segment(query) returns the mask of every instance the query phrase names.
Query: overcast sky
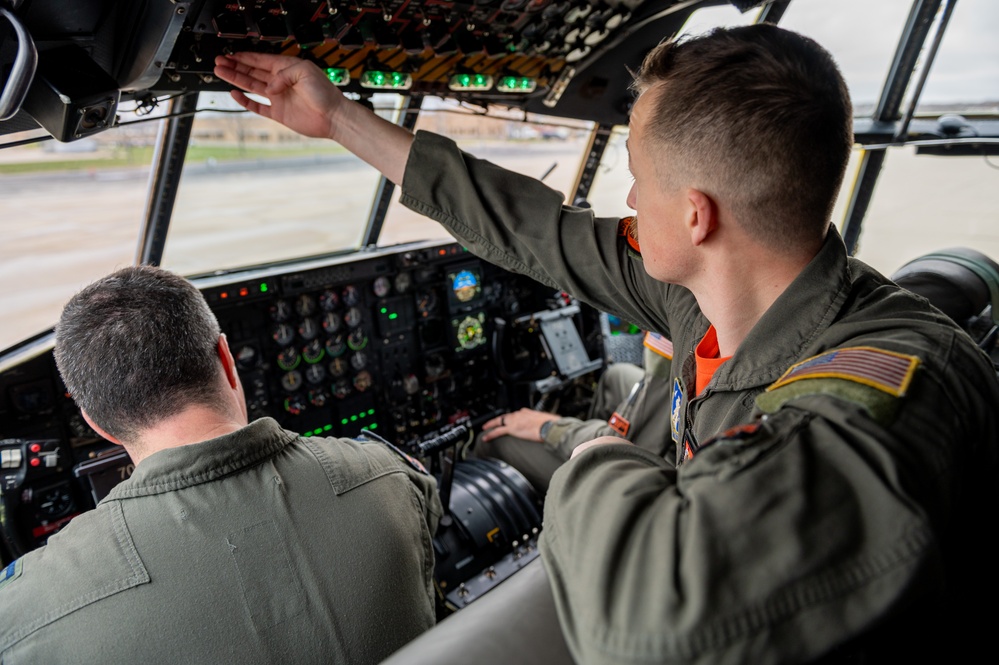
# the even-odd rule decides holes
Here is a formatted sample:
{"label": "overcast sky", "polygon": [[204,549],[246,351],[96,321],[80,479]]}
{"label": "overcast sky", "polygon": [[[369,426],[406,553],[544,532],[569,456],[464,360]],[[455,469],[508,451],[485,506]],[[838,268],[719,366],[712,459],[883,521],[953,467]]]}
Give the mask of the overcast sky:
{"label": "overcast sky", "polygon": [[[832,52],[847,79],[855,103],[871,103],[878,95],[913,0],[794,0],[779,24],[812,37]],[[959,0],[957,4],[920,100],[930,103],[961,101],[970,102],[999,100],[999,0]],[[723,6],[702,11],[706,16],[693,16],[690,31],[699,32],[716,22],[733,23],[751,22],[755,17],[755,10],[742,15],[732,7]]]}

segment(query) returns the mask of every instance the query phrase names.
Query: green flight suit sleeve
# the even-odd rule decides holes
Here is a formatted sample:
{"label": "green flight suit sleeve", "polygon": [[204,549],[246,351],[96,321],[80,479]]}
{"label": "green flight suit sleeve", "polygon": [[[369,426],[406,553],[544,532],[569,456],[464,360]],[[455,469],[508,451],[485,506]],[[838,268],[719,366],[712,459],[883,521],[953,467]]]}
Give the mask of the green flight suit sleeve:
{"label": "green flight suit sleeve", "polygon": [[[547,496],[541,547],[567,643],[578,663],[748,663],[812,661],[851,638],[867,635],[890,611],[944,596],[940,539],[948,532],[981,533],[981,528],[959,528],[962,519],[986,520],[989,507],[967,517],[954,507],[965,488],[955,478],[986,480],[996,469],[995,379],[982,375],[981,366],[953,358],[947,372],[920,369],[891,424],[881,423],[858,404],[826,394],[803,395],[746,427],[723,434],[678,468],[646,450],[624,444],[595,447],[566,463],[555,473]],[[985,549],[980,543],[965,543],[970,561]],[[941,603],[934,616],[947,615],[946,603]]]}
{"label": "green flight suit sleeve", "polygon": [[408,207],[443,224],[464,246],[481,258],[565,292],[603,311],[615,314],[642,327],[667,333],[668,329],[662,306],[671,288],[646,274],[642,262],[630,257],[626,244],[618,239],[618,219],[598,218],[589,210],[563,206],[563,195],[532,178],[515,173],[460,151],[452,140],[424,131],[417,132],[407,163],[400,201]]}
{"label": "green flight suit sleeve", "polygon": [[553,424],[544,441],[545,445],[555,450],[560,457],[567,460],[575,448],[583,443],[602,436],[620,436],[617,432],[610,428],[606,420],[591,419],[587,420],[566,417],[560,419]]}

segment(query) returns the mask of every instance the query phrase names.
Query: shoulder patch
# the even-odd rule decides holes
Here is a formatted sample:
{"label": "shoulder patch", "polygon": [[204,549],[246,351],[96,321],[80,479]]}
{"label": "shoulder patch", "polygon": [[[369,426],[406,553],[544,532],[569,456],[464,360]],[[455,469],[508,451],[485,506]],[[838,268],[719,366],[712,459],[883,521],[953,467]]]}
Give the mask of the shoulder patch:
{"label": "shoulder patch", "polygon": [[631,216],[620,219],[618,227],[618,235],[625,238],[629,249],[629,254],[636,258],[641,259],[641,253],[640,246],[638,241],[636,224],[637,220],[637,216]]}
{"label": "shoulder patch", "polygon": [[876,389],[897,398],[904,396],[921,361],[918,357],[907,355],[870,347],[850,347],[830,351],[807,359],[792,366],[774,383],[766,389],[766,392],[774,391],[797,381],[812,379],[838,379],[857,383]]}
{"label": "shoulder patch", "polygon": [[21,574],[23,566],[22,559],[17,559],[0,571],[0,589],[17,579]]}
{"label": "shoulder patch", "polygon": [[667,359],[672,360],[674,350],[673,343],[662,334],[649,331],[646,334],[644,341],[644,346],[659,355]]}

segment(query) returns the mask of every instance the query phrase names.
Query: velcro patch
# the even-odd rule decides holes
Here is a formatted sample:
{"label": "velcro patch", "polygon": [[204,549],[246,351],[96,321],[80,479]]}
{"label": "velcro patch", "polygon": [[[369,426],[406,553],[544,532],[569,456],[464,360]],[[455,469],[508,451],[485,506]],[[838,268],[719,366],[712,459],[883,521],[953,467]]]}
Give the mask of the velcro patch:
{"label": "velcro patch", "polygon": [[649,331],[646,335],[644,341],[644,346],[667,359],[672,360],[674,351],[672,342],[662,334]]}
{"label": "velcro patch", "polygon": [[21,575],[23,565],[21,559],[17,559],[1,570],[0,571],[0,589],[16,579]]}
{"label": "velcro patch", "polygon": [[637,236],[637,227],[636,229],[637,220],[637,216],[630,216],[620,219],[618,229],[618,235],[625,237],[631,253],[638,258],[641,258],[641,251]]}
{"label": "velcro patch", "polygon": [[805,360],[790,367],[777,381],[767,388],[767,393],[776,390],[794,382],[807,379],[840,379],[862,384],[900,398],[906,393],[921,359],[917,357],[870,347],[850,347],[830,351]]}

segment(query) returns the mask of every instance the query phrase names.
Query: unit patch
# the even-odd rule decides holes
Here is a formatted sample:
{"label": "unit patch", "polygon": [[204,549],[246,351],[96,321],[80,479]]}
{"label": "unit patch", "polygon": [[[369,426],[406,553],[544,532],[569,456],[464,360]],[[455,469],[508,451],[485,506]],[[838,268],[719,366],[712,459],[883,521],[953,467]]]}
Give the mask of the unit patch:
{"label": "unit patch", "polygon": [[636,258],[641,259],[641,252],[638,239],[637,230],[637,216],[630,216],[620,219],[618,229],[618,235],[625,238],[629,248],[629,254]]}
{"label": "unit patch", "polygon": [[0,571],[0,590],[2,588],[19,577],[22,571],[23,565],[21,559],[17,559],[1,570]]}
{"label": "unit patch", "polygon": [[841,379],[866,385],[896,397],[903,397],[921,360],[916,357],[869,347],[852,347],[833,350],[805,360],[792,366],[773,384],[766,389],[769,392],[803,379]]}
{"label": "unit patch", "polygon": [[608,420],[608,426],[623,438],[627,438],[628,433],[630,429],[630,421],[617,412],[614,412]]}
{"label": "unit patch", "polygon": [[674,443],[679,443],[680,439],[680,413],[683,402],[683,390],[679,378],[675,378],[674,381],[671,403],[671,432]]}

